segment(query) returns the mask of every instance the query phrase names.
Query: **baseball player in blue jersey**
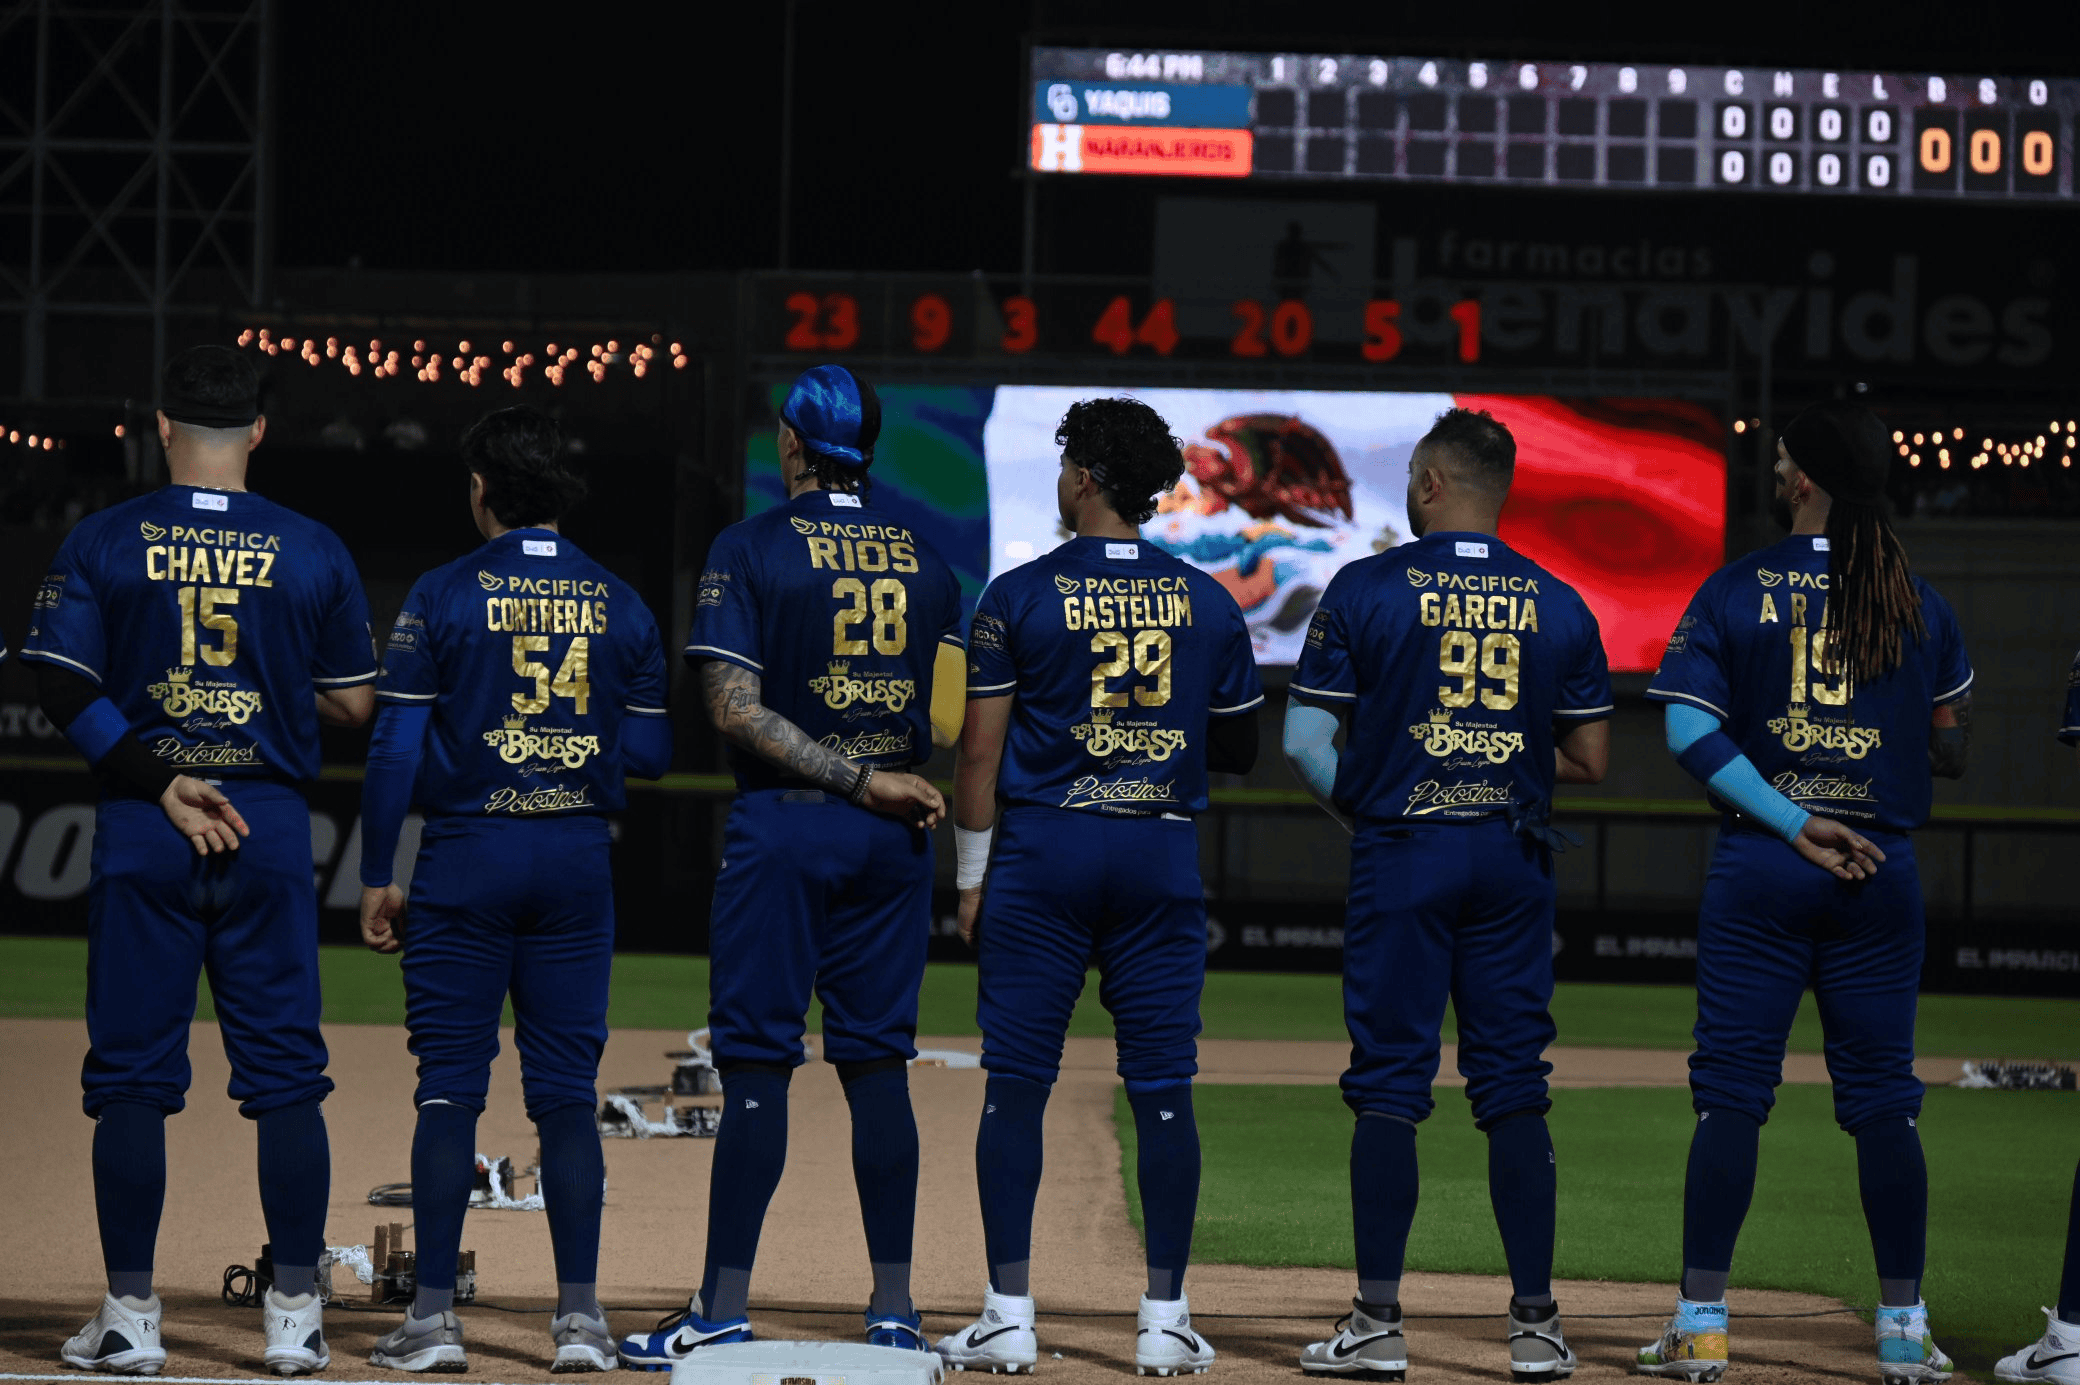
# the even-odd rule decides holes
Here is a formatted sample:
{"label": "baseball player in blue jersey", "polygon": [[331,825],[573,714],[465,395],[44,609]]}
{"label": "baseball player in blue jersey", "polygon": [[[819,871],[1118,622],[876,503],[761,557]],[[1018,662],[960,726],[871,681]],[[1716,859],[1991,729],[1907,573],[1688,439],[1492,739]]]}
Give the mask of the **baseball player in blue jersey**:
{"label": "baseball player in blue jersey", "polygon": [[[462,437],[472,516],[486,544],[416,582],[390,634],[377,695],[381,703],[364,784],[361,927],[376,952],[402,952],[411,1050],[418,1059],[417,1126],[410,1160],[418,1253],[416,1295],[404,1323],[376,1343],[371,1363],[408,1372],[467,1369],[461,1324],[452,1309],[460,1239],[474,1175],[475,1128],[485,1103],[503,1003],[512,996],[527,1113],[540,1134],[542,1187],[556,1263],[558,1302],[551,1325],[555,1372],[613,1370],[616,1349],[595,1293],[604,1167],[594,1114],[596,1069],[604,1045],[614,927],[607,815],[624,807],[624,774],[656,779],[672,756],[663,650],[653,618],[638,594],[559,533],[559,522],[585,491],[567,467],[557,425],[530,407],[487,414]],[[402,821],[413,802],[427,815],[408,900],[390,878]]]}
{"label": "baseball player in blue jersey", "polygon": [[[2047,1311],[2047,1329],[2037,1343],[1996,1362],[1995,1373],[1998,1379],[2017,1382],[2050,1382],[2054,1385],[2080,1385],[2080,1168],[2076,1172],[2069,1212],[2068,1229],[2057,1308]],[[2076,654],[2072,665],[2058,738],[2065,745],[2080,746],[2080,654]]]}
{"label": "baseball player in blue jersey", "polygon": [[1207,770],[1246,773],[1255,759],[1261,691],[1248,632],[1237,603],[1215,580],[1140,539],[1138,529],[1182,473],[1181,451],[1166,422],[1143,402],[1121,398],[1077,402],[1059,424],[1058,505],[1072,540],[992,582],[971,625],[967,715],[955,774],[960,927],[980,948],[978,1017],[988,1080],[975,1153],[990,1279],[980,1320],[936,1344],[954,1368],[1030,1372],[1038,1356],[1029,1275],[1032,1216],[1041,1173],[1043,1118],[1072,1012],[1094,957],[1118,1039],[1118,1068],[1135,1114],[1148,1269],[1134,1352],[1140,1373],[1204,1372],[1216,1353],[1192,1328],[1183,1285],[1199,1188],[1200,1151],[1191,1097],[1208,933],[1194,817],[1207,807]]}
{"label": "baseball player in blue jersey", "polygon": [[92,1162],[108,1292],[98,1313],[62,1350],[68,1364],[122,1373],[157,1374],[166,1359],[151,1272],[165,1189],[164,1117],[183,1109],[191,1072],[186,1050],[200,973],[206,969],[232,1073],[230,1093],[257,1128],[260,1191],[275,1271],[263,1303],[266,1368],[287,1375],[322,1369],[329,1361],[315,1284],[329,1190],[330,1154],[320,1104],[331,1087],[320,1029],[317,921],[309,815],[300,787],[319,773],[319,723],[356,726],[370,715],[375,674],[365,600],[352,559],[330,530],[246,490],[247,458],[265,434],[252,367],[230,348],[201,347],[176,355],[164,368],[158,429],[173,484],[86,517],[66,539],[38,596],[22,658],[37,667],[41,707],[103,777],[92,857],[84,1110],[97,1120]]}
{"label": "baseball player in blue jersey", "polygon": [[865,1318],[869,1343],[917,1349],[924,1345],[909,1289],[919,1143],[907,1084],[929,929],[933,859],[929,833],[944,811],[940,792],[908,770],[959,733],[961,660],[959,583],[947,564],[914,534],[873,507],[868,476],[881,417],[875,392],[846,369],[826,364],[798,377],[783,408],[777,443],[789,500],[726,529],[708,552],[685,656],[698,671],[709,716],[727,745],[739,792],[729,814],[710,924],[712,1050],[723,1082],[724,1112],[713,1160],[704,1276],[686,1311],[621,1344],[623,1364],[662,1371],[703,1345],[749,1340],[748,1289],[764,1215],[785,1163],[789,1079],[803,1058],[806,1013],[812,993],[823,1003],[823,1054],[837,1069],[853,1119],[853,1163],[874,1284]]}
{"label": "baseball player in blue jersey", "polygon": [[1856,405],[1823,405],[1797,416],[1779,440],[1775,501],[1790,537],[1724,567],[1705,582],[1677,627],[1648,696],[1665,704],[1668,746],[1727,812],[1705,888],[1698,929],[1696,1051],[1690,1059],[1695,1125],[1684,1198],[1683,1275],[1677,1311],[1660,1340],[1638,1354],[1641,1372],[1717,1381],[1727,1363],[1726,1289],[1735,1241],[1753,1193],[1760,1127],[1772,1107],[1787,1037],[1804,989],[1815,991],[1838,1122],[1856,1140],[1860,1188],[1878,1273],[1878,1370],[1887,1381],[1945,1381],[1952,1365],[1931,1339],[1920,1287],[1925,1257],[1927,1175],[1916,1124],[1924,1090],[1913,1069],[1916,1002],[1924,954],[1924,911],[1910,836],[1929,813],[1932,773],[1955,778],[1965,772],[1972,675],[1955,619],[1945,600],[1913,574],[1883,509],[1891,446],[1876,416]]}
{"label": "baseball player in blue jersey", "polygon": [[[1359,1295],[1332,1338],[1304,1350],[1301,1365],[1310,1374],[1403,1373],[1408,1365],[1398,1288],[1418,1193],[1416,1126],[1430,1114],[1446,999],[1458,1017],[1458,1064],[1477,1125],[1488,1135],[1490,1193],[1513,1284],[1505,1335],[1515,1379],[1563,1378],[1575,1369],[1551,1291],[1556,1187],[1543,1050],[1553,1041],[1551,940],[1556,898],[1548,821],[1555,782],[1597,783],[1606,769],[1612,697],[1597,620],[1573,590],[1495,537],[1514,471],[1515,441],[1490,415],[1455,408],[1442,414],[1411,455],[1407,511],[1417,540],[1344,567],[1322,596],[1290,687],[1284,749],[1298,776],[1353,834],[1344,967],[1345,1012],[1354,1054],[1341,1086],[1355,1117],[1351,1173]],[[1344,717],[1341,755],[1332,739]]]}

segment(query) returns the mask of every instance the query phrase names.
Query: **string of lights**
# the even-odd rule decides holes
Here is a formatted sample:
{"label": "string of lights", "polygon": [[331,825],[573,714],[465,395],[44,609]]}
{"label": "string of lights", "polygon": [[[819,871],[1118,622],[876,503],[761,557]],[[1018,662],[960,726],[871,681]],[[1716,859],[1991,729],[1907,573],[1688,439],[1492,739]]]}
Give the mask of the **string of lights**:
{"label": "string of lights", "polygon": [[314,368],[336,363],[354,377],[367,374],[379,379],[401,378],[408,371],[417,383],[436,384],[448,377],[476,388],[493,377],[518,390],[534,375],[559,388],[580,371],[595,383],[603,383],[611,371],[624,370],[639,380],[668,366],[682,371],[691,363],[682,343],[653,333],[648,341],[596,340],[581,348],[578,344],[549,341],[538,349],[509,338],[500,342],[496,354],[467,338],[459,338],[450,348],[423,338],[386,346],[381,338],[345,340],[335,334],[320,338],[262,327],[248,327],[236,338],[239,348],[254,348],[273,359],[288,356]]}
{"label": "string of lights", "polygon": [[1917,431],[1895,430],[1891,436],[1899,454],[1907,459],[1910,468],[1918,468],[1932,458],[1937,469],[1948,470],[1957,462],[1975,471],[1991,465],[2030,467],[2033,462],[2048,462],[2051,448],[2057,448],[2058,465],[2065,470],[2072,467],[2076,439],[2080,439],[2075,420],[2053,420],[2048,423],[2046,430],[2027,440],[2010,443],[1982,434],[1978,448],[1966,453],[1967,430],[1960,426]]}

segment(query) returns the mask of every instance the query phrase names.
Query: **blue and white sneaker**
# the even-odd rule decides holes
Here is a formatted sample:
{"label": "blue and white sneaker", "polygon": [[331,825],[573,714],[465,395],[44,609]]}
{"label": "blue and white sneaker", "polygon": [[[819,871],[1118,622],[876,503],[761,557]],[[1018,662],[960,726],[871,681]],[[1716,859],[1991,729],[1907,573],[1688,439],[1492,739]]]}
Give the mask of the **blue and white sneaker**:
{"label": "blue and white sneaker", "polygon": [[699,1294],[694,1294],[685,1311],[663,1318],[651,1333],[624,1337],[618,1349],[621,1366],[639,1370],[666,1371],[701,1347],[751,1341],[753,1336],[746,1316],[716,1323],[705,1319]]}
{"label": "blue and white sneaker", "polygon": [[866,1327],[865,1339],[868,1344],[917,1351],[930,1350],[921,1330],[921,1315],[915,1312],[905,1315],[875,1314],[870,1311],[865,1314]]}
{"label": "blue and white sneaker", "polygon": [[1915,1385],[1948,1381],[1955,1365],[1932,1340],[1925,1302],[1908,1307],[1877,1307],[1875,1318],[1875,1332],[1880,1376],[1884,1381]]}

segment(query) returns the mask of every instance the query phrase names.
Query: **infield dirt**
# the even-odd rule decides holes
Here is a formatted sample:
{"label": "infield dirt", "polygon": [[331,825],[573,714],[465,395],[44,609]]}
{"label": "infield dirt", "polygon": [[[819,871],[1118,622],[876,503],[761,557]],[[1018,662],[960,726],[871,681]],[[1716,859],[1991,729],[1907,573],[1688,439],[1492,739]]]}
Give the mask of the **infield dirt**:
{"label": "infield dirt", "polygon": [[[0,1374],[61,1375],[56,1349],[93,1311],[103,1290],[89,1168],[92,1124],[79,1112],[78,1068],[87,1042],[80,1021],[0,1019],[0,1163],[12,1184],[0,1278]],[[1073,1040],[1049,1113],[1033,1255],[1044,1375],[1066,1385],[1132,1375],[1133,1314],[1143,1277],[1140,1242],[1128,1220],[1121,1183],[1109,1041]],[[224,1306],[218,1292],[227,1265],[250,1264],[265,1237],[256,1197],[252,1127],[223,1095],[228,1073],[214,1025],[196,1025],[189,1110],[168,1122],[169,1191],[157,1262],[170,1376],[257,1376],[258,1310]],[[767,1219],[753,1290],[753,1327],[762,1337],[855,1337],[869,1278],[851,1173],[849,1119],[836,1077],[820,1062],[797,1073],[791,1101],[788,1167]],[[634,1331],[682,1305],[700,1273],[711,1141],[609,1140],[600,1291],[618,1331]],[[984,1075],[973,1069],[919,1067],[911,1079],[923,1147],[915,1293],[933,1336],[956,1329],[978,1309],[985,1275],[972,1153]],[[402,1029],[338,1025],[327,1030],[337,1091],[325,1103],[334,1159],[328,1242],[368,1243],[377,1221],[410,1221],[410,1210],[370,1207],[368,1188],[409,1178],[413,1069]],[[1299,1381],[1294,1354],[1348,1307],[1349,1272],[1195,1265],[1187,1285],[1200,1329],[1222,1354],[1214,1372],[1235,1382]],[[463,1310],[475,1380],[545,1381],[554,1280],[546,1222],[540,1213],[481,1210],[469,1214],[463,1244],[478,1255],[480,1304]],[[1869,1328],[1834,1301],[1790,1292],[1734,1293],[1740,1377],[1753,1383],[1873,1377]],[[1426,1380],[1506,1380],[1501,1319],[1509,1288],[1502,1278],[1411,1274],[1403,1284],[1413,1368]],[[1564,1281],[1555,1286],[1584,1379],[1617,1378],[1671,1305],[1670,1287]],[[1202,1082],[1333,1082],[1346,1050],[1335,1043],[1209,1041],[1202,1048]],[[1556,1084],[1675,1085],[1684,1079],[1684,1054],[1636,1050],[1554,1050]],[[339,1276],[345,1301],[328,1312],[332,1381],[405,1378],[365,1364],[371,1342],[396,1322],[397,1309],[368,1310],[363,1288]],[[527,1167],[536,1143],[522,1109],[511,1031],[506,1031],[477,1148]],[[683,1032],[616,1031],[603,1061],[601,1088],[664,1082]],[[1825,1080],[1816,1060],[1792,1059],[1788,1080]],[[921,1047],[975,1051],[975,1039],[920,1039]],[[1956,1064],[1928,1063],[1927,1080],[1954,1078]]]}

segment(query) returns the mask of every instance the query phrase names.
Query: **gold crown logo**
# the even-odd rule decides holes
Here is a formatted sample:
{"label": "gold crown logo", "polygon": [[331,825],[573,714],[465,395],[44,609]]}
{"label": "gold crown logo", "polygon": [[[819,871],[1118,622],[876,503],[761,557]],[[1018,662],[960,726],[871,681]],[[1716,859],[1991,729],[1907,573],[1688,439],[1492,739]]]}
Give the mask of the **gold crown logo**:
{"label": "gold crown logo", "polygon": [[1809,714],[1808,704],[1801,702],[1794,702],[1787,708],[1787,715],[1794,719],[1807,719]]}
{"label": "gold crown logo", "polygon": [[849,661],[841,660],[830,660],[826,669],[831,677],[846,677],[849,673]]}
{"label": "gold crown logo", "polygon": [[1096,725],[1110,725],[1115,713],[1110,709],[1099,709],[1092,712],[1091,722]]}
{"label": "gold crown logo", "polygon": [[504,728],[510,730],[524,730],[526,726],[526,715],[516,713],[503,719]]}
{"label": "gold crown logo", "polygon": [[1080,580],[1059,574],[1056,574],[1053,579],[1058,591],[1064,595],[1073,595],[1080,589]]}
{"label": "gold crown logo", "polygon": [[790,516],[788,521],[798,534],[805,535],[813,535],[816,531],[816,524],[798,517]]}
{"label": "gold crown logo", "polygon": [[172,667],[167,669],[167,682],[185,685],[189,683],[193,674],[192,667]]}
{"label": "gold crown logo", "polygon": [[1448,725],[1452,716],[1451,709],[1440,708],[1429,713],[1429,722],[1434,725]]}

